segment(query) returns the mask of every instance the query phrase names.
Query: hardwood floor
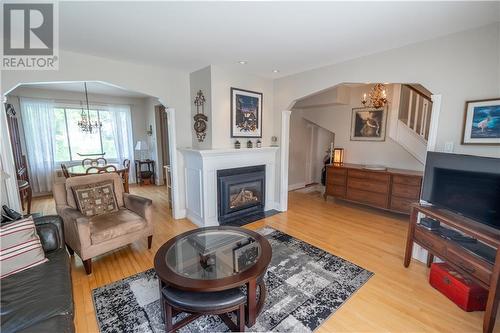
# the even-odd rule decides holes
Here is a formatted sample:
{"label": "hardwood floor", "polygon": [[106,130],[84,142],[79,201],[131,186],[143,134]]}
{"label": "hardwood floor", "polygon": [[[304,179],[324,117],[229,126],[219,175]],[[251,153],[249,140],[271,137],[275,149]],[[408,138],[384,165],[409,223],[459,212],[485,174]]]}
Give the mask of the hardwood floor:
{"label": "hardwood floor", "polygon": [[[287,233],[372,271],[376,274],[319,328],[317,332],[466,332],[481,332],[483,312],[464,312],[428,284],[428,270],[425,265],[414,261],[407,270],[402,266],[407,225],[407,217],[329,199],[326,203],[318,192],[308,193],[291,192],[289,198],[289,210],[246,226],[251,229],[257,229],[267,225]],[[72,274],[75,309],[75,324],[77,332],[98,332],[91,293],[93,289],[151,268],[155,251],[172,236],[197,227],[188,220],[172,220],[168,207],[165,187],[144,186],[131,188],[132,193],[151,198],[153,202],[154,233],[152,250],[147,249],[146,239],[93,259],[93,274],[86,276],[81,260],[76,256],[72,258]],[[52,197],[34,198],[32,211],[47,214],[56,213]],[[500,330],[497,325],[495,332]]]}

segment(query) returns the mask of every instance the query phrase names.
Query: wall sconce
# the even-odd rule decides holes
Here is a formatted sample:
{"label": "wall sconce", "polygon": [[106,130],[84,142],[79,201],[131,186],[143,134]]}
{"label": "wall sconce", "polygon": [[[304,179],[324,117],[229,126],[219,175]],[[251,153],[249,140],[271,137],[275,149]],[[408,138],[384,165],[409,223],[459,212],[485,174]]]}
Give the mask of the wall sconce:
{"label": "wall sconce", "polygon": [[333,161],[334,165],[342,165],[344,160],[344,149],[342,148],[334,148],[333,151]]}
{"label": "wall sconce", "polygon": [[152,125],[149,125],[149,128],[146,132],[146,133],[148,136],[152,136],[153,134],[153,132]]}

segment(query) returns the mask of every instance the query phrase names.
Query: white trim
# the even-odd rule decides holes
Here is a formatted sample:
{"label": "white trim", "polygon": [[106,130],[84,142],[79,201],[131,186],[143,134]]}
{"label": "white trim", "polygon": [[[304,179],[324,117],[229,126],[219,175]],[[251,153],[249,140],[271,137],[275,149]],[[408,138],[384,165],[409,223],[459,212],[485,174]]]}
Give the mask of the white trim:
{"label": "white trim", "polygon": [[286,211],[288,207],[288,175],[289,153],[289,139],[290,123],[291,111],[287,110],[282,111],[281,118],[281,143],[280,166],[280,201],[279,199],[280,205],[278,210],[282,211]]}
{"label": "white trim", "polygon": [[299,183],[288,185],[288,191],[293,191],[299,189],[304,188],[306,187],[306,183],[304,182],[300,182],[302,183]]}
{"label": "white trim", "polygon": [[168,131],[170,164],[172,181],[171,188],[172,186],[172,214],[175,219],[180,219],[186,217],[186,209],[182,210],[180,206],[179,193],[179,182],[178,180],[179,176],[178,172],[177,155],[176,143],[175,108],[166,108],[167,117],[168,125]]}
{"label": "white trim", "polygon": [[433,103],[432,107],[430,124],[429,129],[427,148],[427,151],[435,151],[436,149],[438,130],[439,117],[441,106],[442,95],[431,95],[431,99]]}

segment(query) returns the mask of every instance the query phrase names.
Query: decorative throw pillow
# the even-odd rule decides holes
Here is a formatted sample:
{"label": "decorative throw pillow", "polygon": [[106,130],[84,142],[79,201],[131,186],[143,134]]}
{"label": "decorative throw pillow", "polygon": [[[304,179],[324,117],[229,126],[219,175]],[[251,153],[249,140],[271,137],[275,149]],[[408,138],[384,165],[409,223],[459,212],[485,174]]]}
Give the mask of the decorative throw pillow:
{"label": "decorative throw pillow", "polygon": [[101,182],[92,184],[80,185],[72,187],[73,192],[77,206],[82,214],[89,217],[118,211],[118,206],[114,190],[113,180]]}
{"label": "decorative throw pillow", "polygon": [[0,278],[2,278],[41,264],[49,260],[45,256],[34,222],[31,216],[27,218],[9,223],[2,224],[0,228],[0,261],[1,273]]}

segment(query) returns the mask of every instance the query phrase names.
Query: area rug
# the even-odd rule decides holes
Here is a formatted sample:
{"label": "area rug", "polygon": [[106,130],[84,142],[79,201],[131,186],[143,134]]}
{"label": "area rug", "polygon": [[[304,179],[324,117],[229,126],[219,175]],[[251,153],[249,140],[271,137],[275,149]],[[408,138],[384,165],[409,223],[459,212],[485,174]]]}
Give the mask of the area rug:
{"label": "area rug", "polygon": [[[269,241],[273,250],[272,260],[265,277],[268,294],[264,307],[255,324],[249,331],[260,332],[312,332],[347,301],[374,274],[348,261],[333,255],[284,233],[270,228],[264,228],[259,230]],[[94,290],[93,297],[100,333],[125,332],[147,332],[155,333],[164,332],[164,325],[161,318],[158,285],[154,269],[146,271]],[[224,332],[229,331],[228,327],[216,316],[203,316],[183,328],[179,332]]]}

